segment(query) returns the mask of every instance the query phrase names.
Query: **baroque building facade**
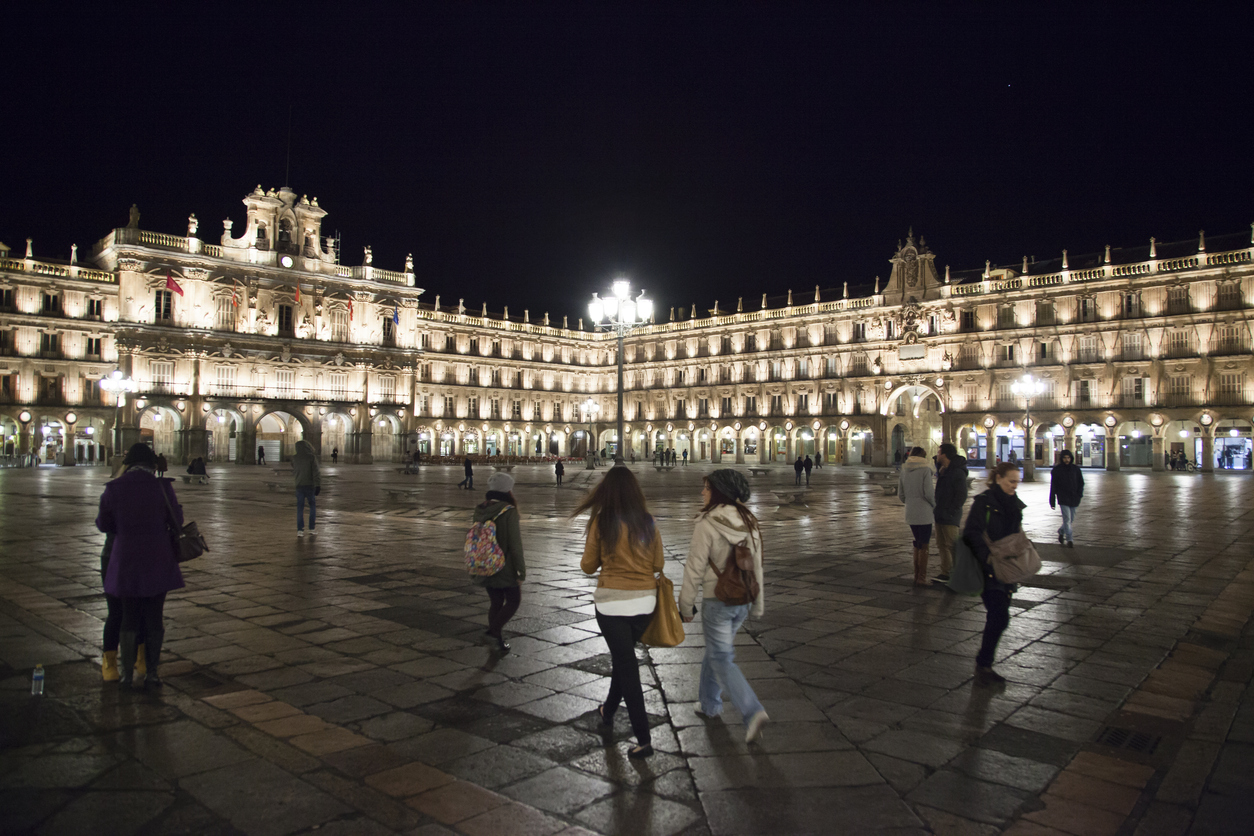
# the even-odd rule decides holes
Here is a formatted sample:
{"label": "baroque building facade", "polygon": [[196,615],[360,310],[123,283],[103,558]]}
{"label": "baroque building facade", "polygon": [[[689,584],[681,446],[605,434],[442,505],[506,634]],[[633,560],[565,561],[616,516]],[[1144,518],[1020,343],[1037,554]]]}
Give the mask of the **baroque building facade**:
{"label": "baroque building facade", "polygon": [[[301,437],[344,462],[398,461],[418,450],[426,458],[478,456],[530,459],[617,450],[615,337],[533,317],[472,311],[424,293],[410,258],[399,272],[376,267],[368,247],[359,266],[346,266],[320,227],[326,210],[289,189],[258,189],[244,198],[245,222],[238,234],[228,218],[217,244],[202,239],[193,215],[183,236],[141,230],[137,213],[94,245],[88,265],[36,259],[29,239],[23,259],[0,253],[0,426],[7,457],[33,453],[68,464],[100,460],[143,439],[176,463],[199,456],[244,464],[284,459]],[[624,341],[624,456],[646,459],[661,448],[703,462],[768,463],[820,452],[827,463],[885,465],[910,446],[953,441],[979,464],[1014,456],[1047,465],[1066,446],[1085,466],[1162,468],[1173,451],[1203,468],[1250,468],[1252,403],[1251,310],[1254,306],[1254,237],[1244,235],[1111,251],[1091,257],[1061,259],[942,275],[926,242],[911,235],[896,247],[885,286],[850,297],[848,288],[762,299],[757,310],[712,308],[633,329]],[[119,402],[99,384],[116,370],[135,382],[136,391]],[[1012,385],[1029,372],[1042,390],[1026,403]]]}

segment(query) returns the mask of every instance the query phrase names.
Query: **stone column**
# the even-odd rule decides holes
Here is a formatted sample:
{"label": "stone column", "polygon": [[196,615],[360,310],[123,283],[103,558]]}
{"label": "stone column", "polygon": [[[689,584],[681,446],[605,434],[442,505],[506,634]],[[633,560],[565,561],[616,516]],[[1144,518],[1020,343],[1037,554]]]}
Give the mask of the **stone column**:
{"label": "stone column", "polygon": [[77,457],[75,433],[75,426],[76,422],[71,422],[66,419],[64,427],[65,434],[62,454],[59,457],[58,464],[65,467],[75,466]]}
{"label": "stone column", "polygon": [[[356,406],[357,414],[354,418],[353,449],[353,463],[362,464],[373,464],[373,441],[372,422],[369,406],[363,401]],[[458,432],[454,455],[459,455],[463,454],[464,434]]]}
{"label": "stone column", "polygon": [[1035,481],[1035,457],[1036,425],[1035,423],[1030,427],[1024,427],[1024,443],[1025,448],[1023,460],[1023,481],[1028,482]]}
{"label": "stone column", "polygon": [[1055,436],[1051,433],[1046,433],[1043,437],[1043,451],[1042,466],[1052,467],[1055,460],[1054,442]]}
{"label": "stone column", "polygon": [[1214,473],[1214,432],[1212,427],[1203,427],[1202,432],[1202,449],[1201,462],[1199,462],[1199,470],[1204,473]]}
{"label": "stone column", "polygon": [[986,428],[985,436],[986,444],[986,455],[985,468],[992,470],[996,465],[996,441],[995,426],[991,428]]}
{"label": "stone column", "polygon": [[255,465],[257,461],[257,438],[256,425],[246,412],[242,421],[240,421],[236,431],[236,465]]}
{"label": "stone column", "polygon": [[32,451],[32,430],[31,421],[20,423],[18,450],[19,455],[29,455]]}
{"label": "stone column", "polygon": [[1106,470],[1115,472],[1120,470],[1120,454],[1118,440],[1115,429],[1108,429],[1105,439],[1106,455]]}
{"label": "stone column", "polygon": [[1160,434],[1155,434],[1152,439],[1152,470],[1156,472],[1166,471],[1166,466],[1163,460],[1164,450],[1164,437]]}
{"label": "stone column", "polygon": [[202,427],[193,427],[178,431],[181,438],[180,449],[182,456],[182,464],[186,465],[198,457],[207,457],[207,443],[208,431]]}
{"label": "stone column", "polygon": [[745,464],[744,441],[743,434],[738,433],[735,437],[735,462],[738,464]]}

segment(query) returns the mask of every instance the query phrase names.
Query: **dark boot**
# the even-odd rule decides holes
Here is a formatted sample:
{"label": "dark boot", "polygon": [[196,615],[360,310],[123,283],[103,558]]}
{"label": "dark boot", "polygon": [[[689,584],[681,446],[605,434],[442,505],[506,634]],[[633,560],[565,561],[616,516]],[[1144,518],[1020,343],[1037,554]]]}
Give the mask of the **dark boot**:
{"label": "dark boot", "polygon": [[145,678],[145,687],[160,687],[163,683],[159,676],[158,669],[164,634],[164,630],[148,633],[145,645],[147,670]]}
{"label": "dark boot", "polygon": [[137,633],[122,631],[119,637],[119,685],[124,686],[132,686],[137,649]]}

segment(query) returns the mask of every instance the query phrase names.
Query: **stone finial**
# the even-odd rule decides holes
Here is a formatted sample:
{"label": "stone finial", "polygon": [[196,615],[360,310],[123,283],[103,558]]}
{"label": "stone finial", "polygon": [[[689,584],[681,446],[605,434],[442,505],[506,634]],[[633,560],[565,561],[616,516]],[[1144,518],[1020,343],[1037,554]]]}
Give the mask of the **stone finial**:
{"label": "stone finial", "polygon": [[1065,248],[1062,252],[1063,253],[1062,260],[1062,270],[1069,270],[1068,256],[1068,252]]}
{"label": "stone finial", "polygon": [[546,327],[550,325],[550,320],[549,313],[545,312],[543,323]]}
{"label": "stone finial", "polygon": [[696,318],[696,308],[695,303],[690,310],[690,319],[695,320]]}
{"label": "stone finial", "polygon": [[984,270],[983,279],[988,280],[991,276],[991,261],[986,258],[985,272]]}
{"label": "stone finial", "polygon": [[790,288],[787,292],[787,306],[791,307],[793,303],[792,298],[792,291]]}
{"label": "stone finial", "polygon": [[1029,268],[1028,256],[1024,255],[1022,262],[1022,274],[1027,275]]}
{"label": "stone finial", "polygon": [[946,264],[945,270],[945,274],[944,283],[949,285],[950,281],[950,266]]}
{"label": "stone finial", "polygon": [[[743,312],[743,297],[738,297],[737,309],[737,313]],[[1251,224],[1252,230],[1252,243],[1254,243],[1254,224]]]}
{"label": "stone finial", "polygon": [[509,310],[507,305],[504,306],[502,319],[505,321],[509,321]]}
{"label": "stone finial", "polygon": [[77,244],[72,244],[71,249],[70,264],[72,265],[77,264]]}
{"label": "stone finial", "polygon": [[767,294],[763,293],[762,295],[761,306],[764,310],[767,306]]}
{"label": "stone finial", "polygon": [[466,309],[464,303],[464,298],[459,298],[457,309],[457,313],[460,315],[464,315]]}
{"label": "stone finial", "polygon": [[363,264],[366,266],[372,265],[373,257],[372,246],[366,245],[364,248],[364,260]]}
{"label": "stone finial", "polygon": [[712,316],[718,316],[719,314],[718,304],[718,300],[715,300],[712,312]]}
{"label": "stone finial", "polygon": [[[1151,236],[1150,241],[1150,258],[1152,259],[1157,258],[1156,243],[1156,238]],[[1252,240],[1254,240],[1254,233],[1252,233]],[[1254,224],[1252,224],[1252,229],[1254,229]]]}
{"label": "stone finial", "polygon": [[848,281],[843,282],[843,287],[842,298],[848,298]]}
{"label": "stone finial", "polygon": [[487,309],[486,302],[484,302],[482,308],[481,317],[485,319],[487,318]]}
{"label": "stone finial", "polygon": [[198,220],[193,212],[188,218],[187,237],[194,237],[198,231]]}
{"label": "stone finial", "polygon": [[524,309],[524,323],[528,323],[529,325],[529,309]]}
{"label": "stone finial", "polygon": [[568,315],[564,315],[563,318],[563,327],[562,325],[563,330],[568,330]]}
{"label": "stone finial", "polygon": [[26,240],[26,244],[25,259],[33,259],[33,239],[28,237]]}
{"label": "stone finial", "polygon": [[879,295],[880,291],[880,277],[877,275],[875,278],[874,295]]}
{"label": "stone finial", "polygon": [[1104,264],[1111,264],[1111,245],[1105,245]]}
{"label": "stone finial", "polygon": [[440,294],[436,294],[433,306],[433,310],[437,312],[440,310]]}
{"label": "stone finial", "polygon": [[233,220],[229,219],[223,219],[224,233],[229,235],[232,230],[233,226]]}
{"label": "stone finial", "polygon": [[578,317],[578,330],[583,332],[584,328],[583,321],[582,317]]}
{"label": "stone finial", "polygon": [[139,228],[140,214],[137,205],[133,203],[129,211],[129,216],[127,228],[137,229]]}
{"label": "stone finial", "polygon": [[820,290],[820,286],[816,283],[815,290],[815,295],[814,300],[816,303],[821,301]]}
{"label": "stone finial", "polygon": [[675,321],[675,308],[672,306],[670,309],[670,320],[668,321]]}
{"label": "stone finial", "polygon": [[408,253],[406,257],[405,266],[405,273],[410,274],[414,274],[414,266],[412,253]]}
{"label": "stone finial", "polygon": [[1199,237],[1198,252],[1206,252],[1205,241],[1205,234],[1204,230],[1199,230]]}

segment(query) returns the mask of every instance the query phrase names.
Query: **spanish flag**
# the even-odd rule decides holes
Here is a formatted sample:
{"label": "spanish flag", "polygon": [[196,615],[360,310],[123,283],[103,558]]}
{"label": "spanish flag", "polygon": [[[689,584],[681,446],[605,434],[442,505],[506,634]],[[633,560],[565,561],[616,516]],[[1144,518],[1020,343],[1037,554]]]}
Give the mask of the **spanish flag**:
{"label": "spanish flag", "polygon": [[181,296],[184,296],[184,291],[177,282],[173,279],[172,274],[168,273],[165,286],[166,289],[174,292]]}

